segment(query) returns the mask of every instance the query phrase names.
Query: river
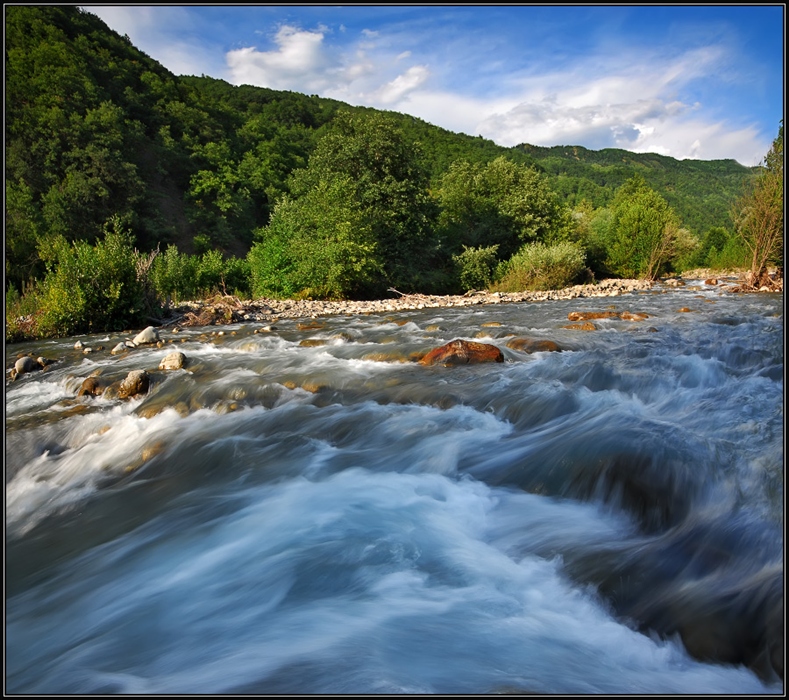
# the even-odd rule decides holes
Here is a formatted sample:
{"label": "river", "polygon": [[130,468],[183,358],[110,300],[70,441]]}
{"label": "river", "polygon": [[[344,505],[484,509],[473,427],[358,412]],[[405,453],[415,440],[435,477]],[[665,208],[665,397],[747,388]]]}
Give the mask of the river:
{"label": "river", "polygon": [[[74,350],[75,338],[6,346],[8,356],[29,352],[59,361],[6,385],[6,690],[24,694],[155,693],[269,694],[352,693],[783,693],[783,297],[771,294],[736,295],[700,285],[613,297],[321,318],[305,329],[303,320],[281,320],[269,331],[254,323],[160,332],[167,344],[119,355]],[[495,344],[506,362],[448,367],[419,365],[412,359],[457,337]],[[152,387],[142,399],[75,398],[82,380],[96,370],[117,380],[136,368],[151,371]],[[644,320],[596,319],[594,332],[567,328],[569,311],[646,312]],[[527,354],[506,346],[512,336],[554,340],[564,351]],[[187,355],[187,369],[158,371],[158,363],[175,348]],[[112,334],[79,338],[108,349],[127,336]]]}

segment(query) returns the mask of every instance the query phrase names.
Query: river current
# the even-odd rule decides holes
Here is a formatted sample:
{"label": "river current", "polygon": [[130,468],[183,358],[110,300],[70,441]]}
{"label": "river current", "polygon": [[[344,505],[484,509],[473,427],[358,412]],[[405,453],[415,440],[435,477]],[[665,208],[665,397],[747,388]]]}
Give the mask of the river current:
{"label": "river current", "polygon": [[[6,385],[6,690],[10,693],[287,693],[783,693],[783,298],[772,294],[735,295],[700,285],[611,297],[352,316],[278,321],[270,331],[255,323],[160,332],[167,344],[120,355],[74,350],[75,338],[6,346],[8,356],[30,352],[59,362]],[[412,358],[459,337],[501,347],[505,363],[423,367]],[[118,380],[135,368],[152,372],[152,388],[142,399],[75,398],[82,380],[96,370]],[[647,320],[596,319],[594,332],[566,328],[568,312],[610,310],[648,313]],[[554,340],[564,351],[527,354],[506,346],[512,336]],[[175,348],[187,355],[187,369],[158,371],[159,361]],[[110,348],[129,334],[80,337],[84,343]]]}

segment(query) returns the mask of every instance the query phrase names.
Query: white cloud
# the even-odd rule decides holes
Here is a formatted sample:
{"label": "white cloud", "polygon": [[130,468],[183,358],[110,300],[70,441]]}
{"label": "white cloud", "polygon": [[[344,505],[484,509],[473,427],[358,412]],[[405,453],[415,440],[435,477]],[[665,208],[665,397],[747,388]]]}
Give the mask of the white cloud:
{"label": "white cloud", "polygon": [[[148,7],[144,6],[87,6],[82,9],[98,16],[112,29],[122,35],[128,35],[136,47],[159,62],[176,75],[210,75],[214,77],[225,77],[220,47],[208,45],[203,37],[192,33],[198,30],[188,8],[169,6]],[[179,29],[174,33],[173,28]]]}
{"label": "white cloud", "polygon": [[753,164],[753,155],[763,148],[754,129],[727,130],[721,122],[705,122],[699,114],[700,103],[687,104],[678,97],[690,83],[712,70],[721,58],[721,51],[712,48],[695,50],[667,61],[657,56],[620,57],[617,66],[602,60],[589,62],[584,71],[548,74],[520,81],[517,104],[504,109],[495,109],[481,116],[474,130],[503,145],[510,146],[525,142],[545,146],[582,144],[591,149],[614,147],[640,152],[656,152],[679,159],[733,157],[747,165]]}
{"label": "white cloud", "polygon": [[260,51],[251,47],[230,51],[225,55],[233,83],[259,85],[277,89],[289,89],[294,81],[298,81],[308,92],[326,88],[325,74],[332,69],[332,60],[323,47],[324,31],[306,31],[284,24],[277,32],[274,40],[278,48],[273,51]]}
{"label": "white cloud", "polygon": [[[334,35],[322,24],[310,30],[286,23],[275,32],[273,47],[263,51],[251,46],[228,51],[205,37],[206,24],[186,7],[109,6],[88,8],[120,33],[127,33],[136,45],[177,74],[206,74],[241,83],[322,95],[355,104],[405,112],[451,130],[483,135],[504,146],[526,142],[545,146],[578,144],[595,149],[617,147],[640,152],[652,151],[680,158],[735,158],[748,166],[759,162],[770,144],[754,125],[733,127],[723,115],[711,113],[712,98],[695,90],[700,85],[709,90],[713,81],[731,81],[737,66],[720,45],[660,53],[660,47],[621,47],[604,41],[597,51],[552,64],[507,54],[506,47],[497,48],[495,62],[483,46],[470,45],[463,38],[437,40],[435,32],[391,27],[361,30],[354,35],[346,26],[337,25]],[[527,66],[518,72],[513,65]],[[462,70],[462,81],[454,73]]]}
{"label": "white cloud", "polygon": [[409,93],[413,91],[426,81],[429,76],[429,71],[426,66],[417,65],[410,68],[404,73],[398,76],[392,81],[383,86],[376,94],[370,96],[376,101],[386,105],[390,105],[402,99]]}

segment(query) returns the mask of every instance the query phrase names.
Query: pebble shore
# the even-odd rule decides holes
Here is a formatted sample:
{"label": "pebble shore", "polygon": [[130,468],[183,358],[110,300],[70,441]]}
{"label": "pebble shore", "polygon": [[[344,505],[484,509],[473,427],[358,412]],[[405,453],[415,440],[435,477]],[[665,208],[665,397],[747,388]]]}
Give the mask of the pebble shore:
{"label": "pebble shore", "polygon": [[649,280],[608,279],[595,284],[578,285],[560,290],[508,293],[496,292],[470,292],[463,295],[447,295],[401,294],[391,299],[362,301],[273,300],[268,298],[242,302],[232,297],[226,297],[220,302],[184,302],[172,308],[174,317],[164,320],[163,326],[175,325],[189,319],[198,320],[207,309],[223,307],[232,313],[233,321],[270,322],[285,318],[299,318],[335,315],[352,315],[395,312],[433,308],[461,307],[519,302],[534,302],[566,299],[615,296],[632,292],[650,290],[654,284]]}

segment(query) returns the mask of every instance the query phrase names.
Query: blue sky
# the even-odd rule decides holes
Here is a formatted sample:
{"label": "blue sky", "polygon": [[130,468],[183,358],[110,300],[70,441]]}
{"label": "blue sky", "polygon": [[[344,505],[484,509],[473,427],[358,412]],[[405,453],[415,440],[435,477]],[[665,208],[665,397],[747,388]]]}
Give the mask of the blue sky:
{"label": "blue sky", "polygon": [[783,115],[784,9],[783,5],[701,6],[365,6],[118,6],[83,6],[177,75],[209,75],[236,84],[249,84],[335,98],[345,102],[408,113],[448,129],[489,138],[499,144],[582,145],[595,150],[608,147],[700,159],[734,158],[747,166],[760,163],[776,134]]}

